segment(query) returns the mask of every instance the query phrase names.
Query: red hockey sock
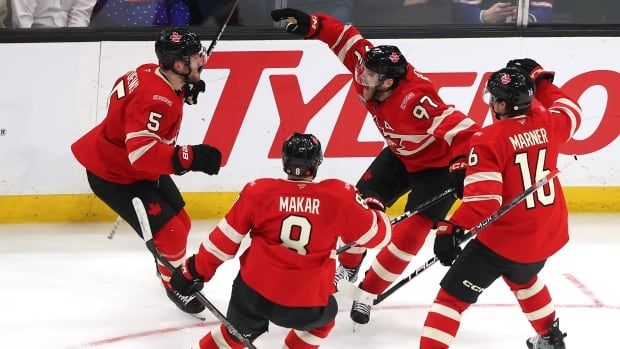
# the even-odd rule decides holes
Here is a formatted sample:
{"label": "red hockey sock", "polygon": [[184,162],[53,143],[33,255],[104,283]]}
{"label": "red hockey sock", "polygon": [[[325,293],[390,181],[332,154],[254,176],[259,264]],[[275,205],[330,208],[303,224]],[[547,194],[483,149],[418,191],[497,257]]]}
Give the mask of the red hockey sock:
{"label": "red hockey sock", "polygon": [[554,305],[547,287],[538,277],[535,277],[527,283],[523,285],[516,284],[505,278],[504,280],[515,295],[524,314],[538,334],[542,335],[547,333],[549,327],[556,317]]}
{"label": "red hockey sock", "polygon": [[222,324],[217,327],[211,331],[204,337],[199,341],[199,345],[200,349],[218,349],[223,348],[240,349],[244,348],[244,345],[238,341],[231,335],[223,324]]}
{"label": "red hockey sock", "polygon": [[380,294],[393,282],[399,277],[406,268],[412,258],[422,247],[429,232],[433,225],[432,221],[424,215],[414,215],[395,225],[393,229],[392,241],[379,252],[371,267],[366,274],[362,284],[362,289],[373,294]]}
{"label": "red hockey sock", "polygon": [[460,325],[461,314],[471,305],[458,299],[441,289],[438,294],[434,303],[431,307],[425,321],[422,335],[420,341],[420,349],[448,349],[457,333]]}
{"label": "red hockey sock", "polygon": [[291,330],[288,334],[285,340],[285,347],[291,349],[313,349],[318,348],[321,343],[327,336],[335,324],[335,320],[333,320],[325,326],[308,331]]}
{"label": "red hockey sock", "polygon": [[[166,258],[173,266],[178,267],[182,262],[185,256],[186,251],[187,239],[189,232],[186,228],[186,223],[184,223],[183,218],[182,211],[166,223],[161,229],[154,233],[153,241],[158,250],[164,258]],[[157,266],[162,278],[162,281],[165,287],[170,290],[169,279],[170,281],[171,272],[158,261]]]}

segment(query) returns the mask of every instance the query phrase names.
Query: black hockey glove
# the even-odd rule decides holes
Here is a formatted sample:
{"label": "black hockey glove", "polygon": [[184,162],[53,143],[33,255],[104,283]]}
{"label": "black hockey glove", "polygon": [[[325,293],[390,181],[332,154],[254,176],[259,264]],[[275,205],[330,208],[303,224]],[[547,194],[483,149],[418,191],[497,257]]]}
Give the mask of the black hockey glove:
{"label": "black hockey glove", "polygon": [[442,265],[446,266],[450,266],[462,250],[459,245],[464,236],[464,230],[448,221],[440,221],[437,225],[437,230],[434,245],[434,252]]}
{"label": "black hockey glove", "polygon": [[466,174],[466,170],[468,166],[467,157],[464,155],[460,155],[451,160],[449,164],[450,183],[451,187],[456,190],[452,193],[456,198],[461,199],[463,198],[464,185],[464,181]]}
{"label": "black hockey glove", "polygon": [[184,262],[179,268],[175,269],[171,276],[170,283],[173,289],[183,296],[189,296],[201,290],[204,285],[204,279],[197,273],[195,266],[195,256],[192,256],[187,259]]}
{"label": "black hockey glove", "polygon": [[206,88],[205,82],[202,79],[197,82],[191,83],[186,83],[183,87],[183,94],[185,103],[191,105],[195,105],[197,102],[199,92],[200,93],[205,92]]}
{"label": "black hockey glove", "polygon": [[283,20],[287,20],[286,31],[290,33],[303,36],[308,39],[316,37],[318,35],[320,28],[320,21],[315,15],[311,15],[299,10],[291,8],[285,8],[281,9],[278,9],[271,11],[271,16],[273,20],[277,22]]}
{"label": "black hockey glove", "polygon": [[198,145],[194,145],[176,146],[173,155],[173,167],[176,175],[182,175],[189,171],[201,171],[210,175],[218,174],[221,164],[221,153],[217,148],[204,144],[200,144]]}
{"label": "black hockey glove", "polygon": [[543,69],[541,65],[534,60],[529,58],[524,58],[522,59],[517,59],[511,60],[507,63],[506,67],[511,68],[515,68],[519,69],[525,73],[529,75],[533,82],[536,83],[542,79],[545,79],[553,83],[555,72],[551,71],[547,71]]}
{"label": "black hockey glove", "polygon": [[378,198],[374,197],[368,197],[363,199],[367,206],[372,209],[379,210],[383,212],[385,212],[386,208],[385,206]]}

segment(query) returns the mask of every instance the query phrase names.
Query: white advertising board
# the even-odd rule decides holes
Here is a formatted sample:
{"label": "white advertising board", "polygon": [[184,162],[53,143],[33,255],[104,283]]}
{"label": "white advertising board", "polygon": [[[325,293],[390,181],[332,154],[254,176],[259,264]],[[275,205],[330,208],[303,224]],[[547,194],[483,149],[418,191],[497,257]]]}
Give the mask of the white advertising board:
{"label": "white advertising board", "polygon": [[[316,41],[291,40],[287,41],[222,41],[202,74],[208,88],[196,106],[187,106],[178,144],[194,144],[204,142],[218,146],[224,155],[225,164],[218,176],[190,173],[178,178],[177,182],[182,191],[202,192],[239,191],[247,181],[260,177],[282,177],[279,150],[283,139],[294,131],[312,132],[319,137],[325,150],[325,160],[319,171],[319,178],[336,177],[354,183],[383,145],[382,138],[350,89],[350,75],[326,45]],[[84,171],[70,153],[70,144],[105,117],[108,93],[119,76],[141,64],[155,61],[153,42],[101,42],[103,43],[0,44],[0,66],[5,68],[3,83],[0,87],[0,156],[3,164],[0,173],[0,195],[90,193]],[[620,62],[617,58],[620,38],[496,38],[492,39],[448,39],[372,40],[376,44],[398,45],[410,62],[437,83],[441,97],[478,121],[491,123],[491,117],[480,93],[487,73],[500,68],[511,58],[532,57],[557,74],[555,82],[578,100],[583,110],[583,125],[563,151],[580,155],[581,160],[562,176],[563,184],[571,186],[620,186],[620,143],[617,139],[620,128],[620,82]]]}

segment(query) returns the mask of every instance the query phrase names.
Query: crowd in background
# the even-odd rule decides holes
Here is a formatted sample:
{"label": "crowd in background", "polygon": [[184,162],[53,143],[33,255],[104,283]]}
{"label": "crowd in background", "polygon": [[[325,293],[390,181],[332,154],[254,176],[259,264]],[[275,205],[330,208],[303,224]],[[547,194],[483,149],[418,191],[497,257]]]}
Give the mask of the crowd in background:
{"label": "crowd in background", "polygon": [[[179,26],[214,26],[222,24],[235,0],[0,0],[0,28],[79,27]],[[274,26],[269,16],[270,11],[277,8],[293,7],[308,12],[325,12],[344,22],[350,22],[360,26],[390,26],[444,24],[515,24],[518,0],[304,0],[241,0],[228,25],[247,26]],[[620,23],[620,3],[616,0],[561,0],[529,0],[529,10],[528,23]]]}

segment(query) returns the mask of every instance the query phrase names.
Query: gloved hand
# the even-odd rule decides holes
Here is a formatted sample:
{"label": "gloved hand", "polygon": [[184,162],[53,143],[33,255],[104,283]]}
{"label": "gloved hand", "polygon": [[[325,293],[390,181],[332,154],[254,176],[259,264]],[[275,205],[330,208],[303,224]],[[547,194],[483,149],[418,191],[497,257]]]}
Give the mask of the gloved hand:
{"label": "gloved hand", "polygon": [[173,271],[170,281],[170,285],[179,293],[184,296],[189,296],[201,290],[204,285],[204,279],[197,273],[195,266],[195,256],[188,257],[181,266]]}
{"label": "gloved hand", "polygon": [[189,171],[201,171],[211,175],[218,174],[221,164],[221,153],[217,148],[204,144],[200,144],[198,145],[194,145],[176,146],[173,155],[173,167],[176,175],[182,175]]}
{"label": "gloved hand", "polygon": [[385,206],[378,198],[374,197],[368,197],[363,199],[367,206],[372,209],[379,210],[383,212],[385,212],[386,208]]}
{"label": "gloved hand", "polygon": [[446,266],[450,266],[462,250],[459,245],[464,236],[464,230],[448,221],[440,221],[437,225],[437,230],[434,245],[434,252],[442,265]]}
{"label": "gloved hand", "polygon": [[511,68],[515,68],[519,69],[525,73],[529,75],[533,82],[536,83],[542,79],[545,79],[552,83],[556,72],[551,71],[547,71],[543,69],[541,65],[534,60],[529,58],[524,58],[522,59],[515,59],[511,60],[507,63],[506,67]]}
{"label": "gloved hand", "polygon": [[271,18],[275,21],[287,20],[286,31],[290,33],[304,36],[306,38],[313,38],[319,33],[320,27],[320,21],[315,15],[311,15],[299,10],[291,8],[285,8],[281,9],[278,9],[271,11]]}
{"label": "gloved hand", "polygon": [[184,100],[186,104],[193,105],[197,103],[198,94],[206,91],[206,87],[205,83],[202,79],[198,81],[193,83],[187,82],[183,87],[183,92]]}
{"label": "gloved hand", "polygon": [[452,159],[449,164],[450,184],[455,190],[453,194],[456,198],[461,199],[463,198],[464,185],[464,181],[466,174],[466,170],[468,166],[467,156],[461,155]]}

